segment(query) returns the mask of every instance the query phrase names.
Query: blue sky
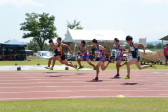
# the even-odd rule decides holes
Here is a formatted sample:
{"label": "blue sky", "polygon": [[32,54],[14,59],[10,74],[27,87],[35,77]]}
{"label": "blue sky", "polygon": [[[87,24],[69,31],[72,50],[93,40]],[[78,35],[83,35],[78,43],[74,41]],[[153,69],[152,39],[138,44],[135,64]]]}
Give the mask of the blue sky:
{"label": "blue sky", "polygon": [[55,25],[57,28],[57,34],[63,38],[66,33],[67,29],[66,25],[67,21],[72,21],[76,19],[81,22],[81,26],[88,30],[122,30],[126,35],[130,35],[135,39],[133,40],[138,42],[139,38],[147,37],[148,42],[152,41],[156,41],[162,37],[168,35],[168,10],[167,8],[168,4],[168,0],[0,0],[0,42],[2,43],[10,39],[16,39],[22,42],[29,42],[31,39],[22,39],[23,31],[20,31],[20,23],[25,22],[25,12],[30,13],[34,12],[37,13],[41,13],[45,12],[55,16]]}

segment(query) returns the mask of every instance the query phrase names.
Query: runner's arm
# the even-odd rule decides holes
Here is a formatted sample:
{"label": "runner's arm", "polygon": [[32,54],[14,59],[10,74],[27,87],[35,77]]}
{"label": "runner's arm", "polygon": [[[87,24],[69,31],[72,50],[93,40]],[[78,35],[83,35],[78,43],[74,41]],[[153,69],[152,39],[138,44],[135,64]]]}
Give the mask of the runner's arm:
{"label": "runner's arm", "polygon": [[96,60],[98,56],[98,54],[95,50],[95,58],[94,56],[93,61],[97,61]]}
{"label": "runner's arm", "polygon": [[122,46],[120,46],[120,50],[121,49],[124,51],[126,51],[124,47]]}
{"label": "runner's arm", "polygon": [[99,49],[104,51],[104,55],[108,54],[107,53],[107,51],[103,46],[99,46]]}
{"label": "runner's arm", "polygon": [[57,46],[53,44],[50,44],[50,46],[54,52],[57,48]]}
{"label": "runner's arm", "polygon": [[144,52],[145,55],[145,48],[143,44],[138,43],[134,43],[134,46],[137,47],[139,46],[142,47],[142,48]]}
{"label": "runner's arm", "polygon": [[78,50],[81,52],[82,52],[80,48],[82,46],[78,45],[80,46],[77,46]]}
{"label": "runner's arm", "polygon": [[126,54],[131,52],[130,47],[128,51],[124,50],[126,51],[123,51],[123,54]]}
{"label": "runner's arm", "polygon": [[66,47],[71,54],[72,54],[72,50],[71,49],[68,45],[64,44],[61,44],[61,47]]}

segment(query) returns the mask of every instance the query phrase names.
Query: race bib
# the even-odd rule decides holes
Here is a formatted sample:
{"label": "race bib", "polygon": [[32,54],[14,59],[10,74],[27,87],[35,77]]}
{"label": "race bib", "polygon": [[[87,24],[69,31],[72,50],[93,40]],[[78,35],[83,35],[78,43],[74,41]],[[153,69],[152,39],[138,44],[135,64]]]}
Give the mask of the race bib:
{"label": "race bib", "polygon": [[58,46],[57,50],[60,51],[60,48]]}
{"label": "race bib", "polygon": [[134,47],[130,47],[131,52],[132,51],[135,51]]}
{"label": "race bib", "polygon": [[116,53],[118,57],[119,56],[121,55],[121,51],[117,51]]}

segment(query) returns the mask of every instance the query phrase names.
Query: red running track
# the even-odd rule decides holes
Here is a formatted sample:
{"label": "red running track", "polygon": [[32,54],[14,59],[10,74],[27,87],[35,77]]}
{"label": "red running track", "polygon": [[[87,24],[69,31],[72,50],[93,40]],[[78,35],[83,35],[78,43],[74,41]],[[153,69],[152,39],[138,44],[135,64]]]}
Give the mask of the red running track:
{"label": "red running track", "polygon": [[[108,71],[100,72],[100,78],[99,76],[100,81],[96,82],[91,81],[95,76],[95,71],[28,71],[0,72],[0,101],[4,101],[27,100],[42,100],[49,99],[47,100],[56,99],[62,99],[89,98],[115,98],[119,95],[123,95],[127,98],[168,98],[168,71],[150,70],[152,71],[131,71],[131,79],[127,80],[121,78],[117,79],[112,78],[116,73],[116,71]],[[121,71],[121,75],[124,76],[126,75],[126,71]]]}

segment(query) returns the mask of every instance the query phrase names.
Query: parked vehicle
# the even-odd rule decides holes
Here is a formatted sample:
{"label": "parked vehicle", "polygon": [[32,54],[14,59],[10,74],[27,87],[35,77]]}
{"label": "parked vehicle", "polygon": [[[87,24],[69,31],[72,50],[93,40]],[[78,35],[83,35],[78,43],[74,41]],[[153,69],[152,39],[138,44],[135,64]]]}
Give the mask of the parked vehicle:
{"label": "parked vehicle", "polygon": [[115,61],[116,57],[116,50],[112,50],[111,52],[111,56],[110,59],[114,61]]}
{"label": "parked vehicle", "polygon": [[38,51],[36,55],[37,56],[44,59],[48,59],[54,55],[50,52],[48,51]]}

